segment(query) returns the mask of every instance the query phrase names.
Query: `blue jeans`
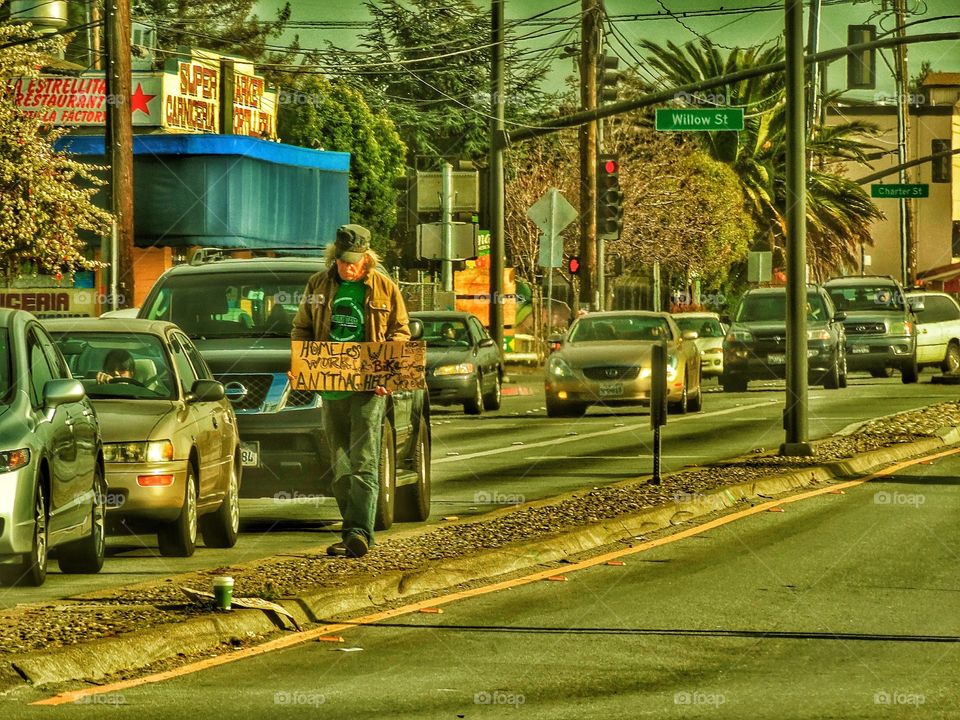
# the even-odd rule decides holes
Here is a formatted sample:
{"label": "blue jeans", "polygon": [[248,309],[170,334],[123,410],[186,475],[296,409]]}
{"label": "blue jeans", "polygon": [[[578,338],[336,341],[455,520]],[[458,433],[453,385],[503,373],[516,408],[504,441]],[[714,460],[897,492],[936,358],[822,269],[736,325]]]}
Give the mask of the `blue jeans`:
{"label": "blue jeans", "polygon": [[329,450],[333,476],[332,490],[343,519],[342,536],[345,541],[350,534],[361,534],[371,546],[374,542],[374,521],[379,492],[379,464],[381,445],[381,432],[386,398],[370,392],[356,392],[345,398],[333,400],[323,399],[322,412],[326,440]]}

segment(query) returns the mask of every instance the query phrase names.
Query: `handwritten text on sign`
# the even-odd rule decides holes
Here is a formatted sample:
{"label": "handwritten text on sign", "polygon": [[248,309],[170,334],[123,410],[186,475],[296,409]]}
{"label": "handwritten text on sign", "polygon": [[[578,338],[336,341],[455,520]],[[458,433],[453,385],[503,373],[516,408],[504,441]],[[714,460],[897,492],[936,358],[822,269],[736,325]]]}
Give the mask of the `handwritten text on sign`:
{"label": "handwritten text on sign", "polygon": [[421,342],[390,341],[386,342],[340,342],[292,341],[293,390],[343,391],[371,391],[380,386],[393,390],[425,388],[425,344]]}

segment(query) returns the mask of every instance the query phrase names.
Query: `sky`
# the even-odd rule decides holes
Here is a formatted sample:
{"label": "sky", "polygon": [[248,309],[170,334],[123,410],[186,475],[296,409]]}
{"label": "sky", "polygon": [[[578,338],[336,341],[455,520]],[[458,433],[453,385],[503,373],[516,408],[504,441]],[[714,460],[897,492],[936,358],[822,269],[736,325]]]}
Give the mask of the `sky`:
{"label": "sky", "polygon": [[[643,54],[634,48],[644,39],[681,44],[706,36],[720,45],[742,47],[768,41],[772,42],[783,35],[783,0],[606,0],[605,7],[614,29],[606,35],[609,46],[621,59],[620,68],[636,66],[643,63]],[[504,0],[507,23],[546,13],[537,21],[517,25],[517,33],[531,36],[524,44],[554,58],[549,82],[557,89],[574,68],[572,60],[557,57],[560,44],[578,44],[580,0]],[[293,23],[339,22],[350,26],[303,27],[290,31],[298,33],[303,47],[325,46],[326,40],[348,49],[356,47],[356,38],[364,29],[352,25],[370,19],[363,3],[340,0],[291,0]],[[820,42],[822,51],[847,45],[847,25],[876,23],[878,35],[893,28],[893,15],[882,10],[886,0],[823,0]],[[906,0],[910,22],[921,21],[907,31],[912,34],[936,32],[960,32],[960,0]],[[908,52],[908,71],[911,76],[917,75],[924,60],[930,61],[935,71],[960,72],[960,41],[913,45]],[[868,101],[878,93],[893,93],[892,72],[882,60],[878,60],[876,90],[851,91],[847,97]],[[844,60],[831,64],[828,77],[832,89],[841,89],[847,80]],[[271,17],[283,3],[276,0],[262,0],[257,7],[262,18]],[[892,67],[892,53],[883,51]],[[489,41],[478,37],[477,45]]]}

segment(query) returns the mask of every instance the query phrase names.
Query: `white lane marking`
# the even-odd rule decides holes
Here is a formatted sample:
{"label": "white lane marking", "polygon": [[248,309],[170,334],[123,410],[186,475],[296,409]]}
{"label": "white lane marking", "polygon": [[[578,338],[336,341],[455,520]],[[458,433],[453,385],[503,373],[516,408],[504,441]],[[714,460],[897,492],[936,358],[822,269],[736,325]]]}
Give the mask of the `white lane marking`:
{"label": "white lane marking", "polygon": [[[556,456],[532,456],[525,458],[528,460],[588,460],[586,459],[616,460],[652,459],[653,454],[640,454],[638,455],[610,455]],[[665,459],[671,458],[676,459],[701,458],[716,457],[711,455],[662,455],[661,457]]]}
{"label": "white lane marking", "polygon": [[[459,456],[436,459],[432,461],[433,466],[450,462],[461,462],[468,459],[519,451],[528,451],[535,448],[552,446],[604,436],[636,431],[641,429],[649,431],[649,420],[641,424],[635,424],[574,436],[559,437],[532,443],[522,446],[510,446],[481,451],[475,453],[465,454]],[[705,417],[712,417],[741,412],[760,407],[769,407],[768,403],[764,401],[750,405],[745,405],[713,412],[671,418],[672,423],[694,420]]]}

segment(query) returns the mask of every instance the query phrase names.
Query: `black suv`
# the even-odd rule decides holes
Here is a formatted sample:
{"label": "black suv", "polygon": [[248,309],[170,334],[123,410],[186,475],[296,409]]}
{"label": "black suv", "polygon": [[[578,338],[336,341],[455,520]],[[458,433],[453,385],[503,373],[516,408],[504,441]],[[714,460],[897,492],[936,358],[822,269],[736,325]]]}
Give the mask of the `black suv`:
{"label": "black suv", "polygon": [[868,371],[875,377],[887,377],[898,369],[903,383],[916,383],[918,376],[916,317],[899,282],[889,276],[851,276],[833,278],[825,282],[824,286],[838,310],[846,313],[845,322],[847,363],[850,370]]}
{"label": "black suv", "polygon": [[[786,307],[787,299],[785,287],[756,288],[745,293],[738,306],[724,342],[724,368],[721,383],[725,392],[741,392],[746,390],[748,381],[754,379],[784,378],[786,371]],[[807,317],[808,373],[811,384],[821,384],[829,390],[847,386],[847,376],[844,348],[843,314],[836,311],[830,298],[821,286],[807,285]]]}
{"label": "black suv", "polygon": [[[175,266],[164,273],[150,291],[137,316],[144,318],[169,320],[180,326],[192,339],[235,408],[240,436],[243,471],[242,493],[244,497],[298,498],[329,493],[332,477],[322,430],[321,399],[317,393],[292,390],[287,374],[291,367],[291,324],[309,277],[326,266],[317,258],[283,258],[225,259],[218,255],[201,253],[189,264]],[[390,395],[382,429],[381,486],[376,518],[376,529],[386,529],[394,521],[424,521],[430,513],[430,405],[426,390],[395,392]]]}

